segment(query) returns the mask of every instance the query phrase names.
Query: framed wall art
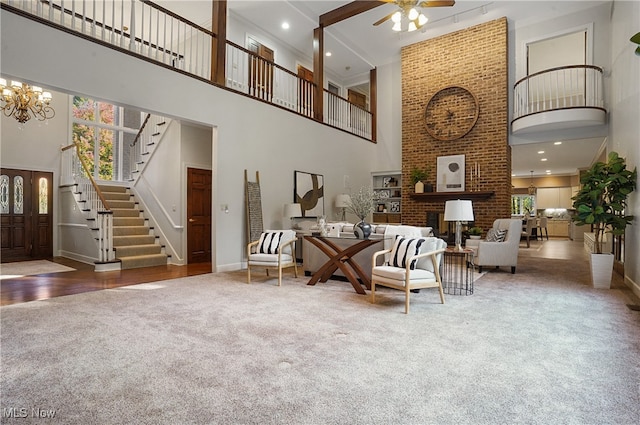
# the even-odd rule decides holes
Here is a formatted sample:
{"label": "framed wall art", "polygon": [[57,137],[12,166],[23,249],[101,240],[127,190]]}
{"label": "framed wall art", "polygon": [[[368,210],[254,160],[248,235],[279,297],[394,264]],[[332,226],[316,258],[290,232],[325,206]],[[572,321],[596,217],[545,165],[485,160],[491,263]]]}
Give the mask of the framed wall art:
{"label": "framed wall art", "polygon": [[461,192],[465,190],[465,155],[452,155],[450,156],[442,156],[437,158],[437,192]]}
{"label": "framed wall art", "polygon": [[323,175],[299,171],[294,171],[294,202],[301,204],[302,217],[317,217],[325,215],[324,210],[324,183]]}

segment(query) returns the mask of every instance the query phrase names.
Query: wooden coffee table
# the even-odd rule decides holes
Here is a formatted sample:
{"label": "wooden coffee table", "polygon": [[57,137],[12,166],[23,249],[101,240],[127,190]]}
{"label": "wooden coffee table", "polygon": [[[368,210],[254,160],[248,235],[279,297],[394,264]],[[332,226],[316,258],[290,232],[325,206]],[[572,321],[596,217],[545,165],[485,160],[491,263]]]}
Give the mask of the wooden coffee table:
{"label": "wooden coffee table", "polygon": [[[304,236],[304,239],[310,242],[323,252],[328,258],[327,262],[314,273],[307,285],[315,285],[318,281],[325,282],[333,275],[335,271],[339,268],[352,285],[355,291],[360,294],[366,294],[363,285],[370,290],[371,285],[369,276],[353,258],[356,254],[370,246],[381,242],[385,239],[361,239],[342,237]],[[337,245],[334,240],[349,240],[355,242],[345,248]]]}

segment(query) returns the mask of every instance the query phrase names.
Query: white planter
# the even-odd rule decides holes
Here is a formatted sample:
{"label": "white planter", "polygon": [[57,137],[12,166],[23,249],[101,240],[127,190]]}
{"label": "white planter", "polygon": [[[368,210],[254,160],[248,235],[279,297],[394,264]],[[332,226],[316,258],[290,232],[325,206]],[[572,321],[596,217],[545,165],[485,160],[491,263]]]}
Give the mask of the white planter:
{"label": "white planter", "polygon": [[423,182],[419,181],[415,184],[414,189],[416,194],[417,193],[424,193],[424,186]]}
{"label": "white planter", "polygon": [[609,289],[611,285],[613,269],[613,262],[614,258],[613,254],[597,254],[591,253],[590,258],[591,274],[593,287],[599,289]]}

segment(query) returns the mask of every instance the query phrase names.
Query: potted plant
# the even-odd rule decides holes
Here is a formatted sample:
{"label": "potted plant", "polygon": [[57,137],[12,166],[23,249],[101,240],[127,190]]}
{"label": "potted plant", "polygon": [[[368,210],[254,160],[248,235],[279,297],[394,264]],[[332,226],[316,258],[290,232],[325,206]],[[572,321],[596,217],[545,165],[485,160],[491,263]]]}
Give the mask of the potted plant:
{"label": "potted plant", "polygon": [[362,187],[356,192],[351,194],[349,202],[348,201],[346,209],[356,215],[360,220],[354,227],[354,234],[361,239],[367,239],[371,232],[371,225],[364,221],[367,216],[375,210],[379,196],[369,187]]}
{"label": "potted plant", "polygon": [[412,183],[414,187],[415,193],[422,193],[426,190],[428,193],[433,191],[432,185],[426,182],[429,176],[430,170],[428,166],[423,169],[418,167],[414,167],[411,172],[410,178]]}
{"label": "potted plant", "polygon": [[478,227],[472,227],[468,229],[468,232],[470,239],[480,239],[482,232],[482,228]]}
{"label": "potted plant", "polygon": [[625,214],[628,196],[637,186],[637,170],[627,170],[625,159],[618,156],[617,152],[610,152],[607,163],[599,162],[593,164],[591,168],[584,173],[580,180],[582,186],[578,193],[572,198],[576,214],[571,219],[579,225],[591,225],[595,236],[594,251],[590,255],[592,281],[595,288],[610,288],[614,256],[610,253],[602,253],[602,245],[605,234],[620,235],[624,234],[626,226],[632,222],[634,216]]}

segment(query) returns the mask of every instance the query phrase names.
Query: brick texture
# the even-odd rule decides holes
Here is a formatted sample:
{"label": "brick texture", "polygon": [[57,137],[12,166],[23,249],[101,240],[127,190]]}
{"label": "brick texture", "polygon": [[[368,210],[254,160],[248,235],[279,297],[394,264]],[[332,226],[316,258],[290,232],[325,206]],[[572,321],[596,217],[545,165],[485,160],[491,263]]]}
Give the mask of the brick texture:
{"label": "brick texture", "polygon": [[[426,225],[426,212],[444,212],[444,202],[428,202],[411,198],[410,194],[414,192],[410,179],[411,170],[416,166],[422,168],[431,167],[429,182],[436,188],[437,156],[465,155],[465,189],[469,189],[471,182],[471,171],[476,162],[480,165],[480,191],[494,191],[494,195],[486,200],[473,200],[475,223],[486,231],[496,218],[510,217],[511,179],[511,150],[508,144],[508,75],[507,18],[502,18],[402,48],[402,181],[406,182],[402,195],[402,223],[414,225]],[[480,112],[478,120],[473,129],[463,138],[452,141],[440,141],[431,137],[425,128],[423,117],[426,104],[430,97],[440,89],[450,85],[459,85],[467,88],[478,98]]]}

